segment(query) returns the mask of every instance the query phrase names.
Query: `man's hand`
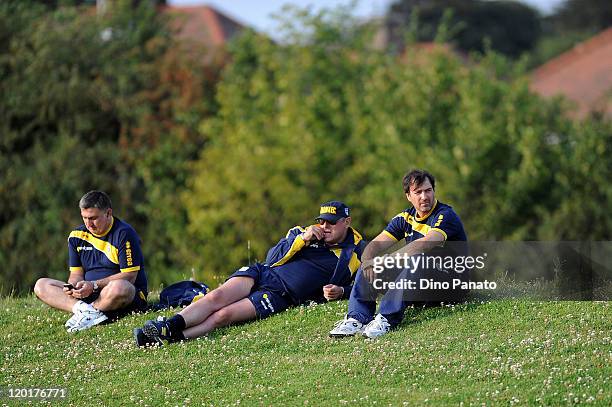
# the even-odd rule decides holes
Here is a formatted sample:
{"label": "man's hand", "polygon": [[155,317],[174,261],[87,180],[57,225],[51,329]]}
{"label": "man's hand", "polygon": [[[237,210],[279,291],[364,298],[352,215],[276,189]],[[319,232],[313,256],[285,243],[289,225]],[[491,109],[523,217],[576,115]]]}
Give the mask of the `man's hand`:
{"label": "man's hand", "polygon": [[375,281],[376,273],[374,272],[374,268],[372,263],[366,265],[362,267],[363,275],[369,283],[373,283],[374,279]]}
{"label": "man's hand", "polygon": [[324,239],[324,233],[323,228],[317,225],[311,225],[306,228],[305,232],[303,232],[302,236],[305,242],[307,246],[311,241],[322,240]]}
{"label": "man's hand", "polygon": [[341,299],[344,293],[344,288],[341,286],[339,286],[331,284],[326,284],[328,285],[323,286],[323,294],[325,298],[329,301],[340,299]]}
{"label": "man's hand", "polygon": [[63,288],[63,292],[68,296],[72,297],[74,292],[74,286],[73,288],[69,288],[64,286]]}
{"label": "man's hand", "polygon": [[377,274],[374,270],[374,259],[363,259],[361,264],[363,277],[370,283],[374,283],[373,282],[376,278],[376,274]]}
{"label": "man's hand", "polygon": [[89,296],[93,293],[94,289],[93,286],[93,282],[83,280],[78,282],[74,285],[76,289],[72,291],[72,297],[80,299],[85,298]]}

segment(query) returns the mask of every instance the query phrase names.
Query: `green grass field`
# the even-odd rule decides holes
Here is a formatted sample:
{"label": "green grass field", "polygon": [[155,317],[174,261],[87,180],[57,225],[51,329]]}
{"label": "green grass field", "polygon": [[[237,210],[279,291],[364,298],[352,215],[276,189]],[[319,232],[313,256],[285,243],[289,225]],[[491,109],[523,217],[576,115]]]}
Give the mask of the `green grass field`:
{"label": "green grass field", "polygon": [[[534,302],[509,300],[409,311],[401,328],[376,341],[360,339],[332,340],[326,335],[334,322],[343,316],[348,303],[340,302],[294,309],[269,319],[221,330],[204,339],[152,349],[137,349],[133,343],[132,328],[153,317],[155,313],[128,316],[118,322],[75,334],[67,334],[63,327],[67,314],[49,309],[33,297],[0,299],[0,387],[59,387],[68,389],[68,397],[62,400],[43,400],[44,404],[92,405],[350,405],[554,405],[586,404],[612,406],[612,308],[609,302]],[[0,404],[23,405],[25,400],[8,399],[4,394]]]}

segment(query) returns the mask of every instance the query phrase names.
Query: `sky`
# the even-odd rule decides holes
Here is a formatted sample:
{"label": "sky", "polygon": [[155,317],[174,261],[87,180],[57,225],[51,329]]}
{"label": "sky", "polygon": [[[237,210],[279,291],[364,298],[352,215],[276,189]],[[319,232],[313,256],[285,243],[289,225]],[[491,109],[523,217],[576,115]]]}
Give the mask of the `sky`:
{"label": "sky", "polygon": [[[323,7],[332,8],[336,5],[348,4],[351,0],[309,0],[303,1],[285,0],[174,0],[168,0],[168,4],[184,6],[202,5],[206,4],[214,7],[243,24],[248,25],[258,30],[270,33],[274,31],[275,21],[269,16],[281,10],[282,6],[286,4],[295,4],[301,6],[312,6],[315,10]],[[360,0],[354,14],[360,17],[370,17],[383,15],[392,0]],[[523,0],[544,14],[552,12],[563,0]]]}

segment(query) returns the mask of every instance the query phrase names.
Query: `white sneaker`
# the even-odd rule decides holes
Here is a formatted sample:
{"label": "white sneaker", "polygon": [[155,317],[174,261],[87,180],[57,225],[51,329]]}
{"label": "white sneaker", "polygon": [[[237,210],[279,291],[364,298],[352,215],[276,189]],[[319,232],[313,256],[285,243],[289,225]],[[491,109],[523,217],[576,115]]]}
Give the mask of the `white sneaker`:
{"label": "white sneaker", "polygon": [[77,322],[81,317],[81,312],[91,308],[95,310],[91,304],[86,303],[83,301],[77,301],[72,308],[73,315],[66,321],[65,326],[67,330],[75,326]]}
{"label": "white sneaker", "polygon": [[71,333],[83,330],[88,329],[108,319],[108,317],[102,312],[96,309],[90,304],[82,303],[87,305],[86,306],[80,305],[78,302],[73,308],[75,311],[75,315],[79,316],[71,327],[66,330]]}
{"label": "white sneaker", "polygon": [[353,336],[358,333],[362,333],[364,325],[360,322],[353,318],[344,317],[344,319],[339,321],[335,324],[333,329],[329,333],[329,337],[344,337]]}
{"label": "white sneaker", "polygon": [[391,327],[386,318],[380,314],[377,314],[375,318],[364,328],[363,335],[368,338],[373,339],[383,335],[390,331]]}
{"label": "white sneaker", "polygon": [[76,322],[78,321],[80,317],[80,313],[73,313],[73,315],[67,320],[65,324],[65,328],[68,330],[75,326]]}

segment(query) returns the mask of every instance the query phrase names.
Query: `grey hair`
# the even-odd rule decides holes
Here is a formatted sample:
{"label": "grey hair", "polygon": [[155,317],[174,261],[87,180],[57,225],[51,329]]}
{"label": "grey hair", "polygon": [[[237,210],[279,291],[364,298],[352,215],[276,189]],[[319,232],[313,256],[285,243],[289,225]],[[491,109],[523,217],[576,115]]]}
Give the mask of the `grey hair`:
{"label": "grey hair", "polygon": [[94,190],[88,192],[80,199],[79,204],[79,209],[97,208],[102,210],[106,210],[113,207],[109,196],[105,192],[101,191]]}

